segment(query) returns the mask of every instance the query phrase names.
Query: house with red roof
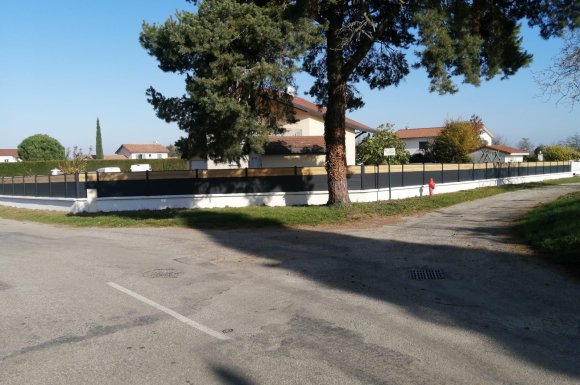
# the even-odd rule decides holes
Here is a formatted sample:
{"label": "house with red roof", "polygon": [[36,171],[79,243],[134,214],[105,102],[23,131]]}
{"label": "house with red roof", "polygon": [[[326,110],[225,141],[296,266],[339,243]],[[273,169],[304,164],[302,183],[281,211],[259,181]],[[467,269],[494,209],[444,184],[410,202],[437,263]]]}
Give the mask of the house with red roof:
{"label": "house with red roof", "polygon": [[474,163],[495,162],[509,163],[516,162],[523,162],[524,156],[529,155],[529,152],[519,149],[503,145],[486,145],[468,155],[471,157]]}
{"label": "house with red roof", "polygon": [[7,163],[18,162],[19,158],[17,149],[0,149],[0,163]]}
{"label": "house with red roof", "polygon": [[[406,150],[412,155],[418,153],[422,153],[429,143],[434,141],[436,137],[440,134],[444,127],[433,127],[429,128],[408,128],[396,131],[394,134],[405,142]],[[495,136],[492,131],[483,124],[480,135],[481,139],[488,145],[492,145],[492,141]]]}
{"label": "house with red roof", "polygon": [[165,146],[158,144],[122,144],[119,148],[115,153],[129,159],[141,159],[145,160],[156,159],[163,159],[168,158],[169,150]]}
{"label": "house with red roof", "polygon": [[[282,135],[269,135],[264,154],[250,154],[247,160],[243,160],[239,167],[236,163],[228,164],[217,164],[210,160],[190,159],[190,169],[204,169],[248,167],[252,168],[325,166],[324,117],[325,109],[300,97],[294,96],[292,101],[294,109],[296,122],[283,126],[287,130]],[[355,131],[375,131],[371,128],[352,119],[346,118],[346,155],[347,165],[355,165]]]}

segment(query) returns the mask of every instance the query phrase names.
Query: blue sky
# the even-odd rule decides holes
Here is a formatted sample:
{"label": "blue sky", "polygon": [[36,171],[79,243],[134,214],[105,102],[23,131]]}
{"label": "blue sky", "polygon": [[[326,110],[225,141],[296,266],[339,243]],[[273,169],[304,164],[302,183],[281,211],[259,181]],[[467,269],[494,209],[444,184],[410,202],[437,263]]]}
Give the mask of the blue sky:
{"label": "blue sky", "polygon": [[[168,124],[157,118],[146,100],[145,91],[151,85],[167,95],[182,95],[184,82],[178,75],[162,73],[153,57],[149,57],[138,41],[142,22],[162,22],[179,9],[192,8],[183,0],[134,0],[89,2],[64,0],[22,2],[5,0],[0,3],[0,131],[0,148],[15,148],[27,136],[42,133],[55,137],[66,147],[80,146],[86,151],[90,145],[94,148],[96,119],[100,119],[105,153],[113,153],[121,143],[152,143],[156,140],[165,145],[172,143],[183,134],[174,124]],[[473,113],[481,116],[488,127],[514,145],[523,137],[529,137],[534,144],[551,144],[580,131],[580,110],[538,98],[538,89],[533,80],[533,71],[538,71],[550,64],[551,58],[557,55],[561,46],[561,40],[544,41],[537,36],[537,32],[526,29],[524,33],[524,45],[535,57],[533,64],[506,81],[495,79],[478,87],[461,86],[458,94],[442,96],[428,92],[428,80],[421,70],[412,72],[399,87],[371,91],[363,85],[359,87],[367,104],[349,116],[372,127],[386,122],[395,123],[395,128],[440,126],[447,118],[469,118]],[[309,79],[303,75],[299,77],[299,96],[307,89]]]}

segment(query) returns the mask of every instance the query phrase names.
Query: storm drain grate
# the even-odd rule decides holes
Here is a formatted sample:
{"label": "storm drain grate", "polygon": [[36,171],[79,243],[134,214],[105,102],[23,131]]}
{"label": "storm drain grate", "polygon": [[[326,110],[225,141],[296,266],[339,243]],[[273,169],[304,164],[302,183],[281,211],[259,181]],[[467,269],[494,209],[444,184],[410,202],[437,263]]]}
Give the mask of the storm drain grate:
{"label": "storm drain grate", "polygon": [[435,269],[410,269],[409,272],[409,278],[416,280],[436,280],[445,278],[444,274],[441,270]]}

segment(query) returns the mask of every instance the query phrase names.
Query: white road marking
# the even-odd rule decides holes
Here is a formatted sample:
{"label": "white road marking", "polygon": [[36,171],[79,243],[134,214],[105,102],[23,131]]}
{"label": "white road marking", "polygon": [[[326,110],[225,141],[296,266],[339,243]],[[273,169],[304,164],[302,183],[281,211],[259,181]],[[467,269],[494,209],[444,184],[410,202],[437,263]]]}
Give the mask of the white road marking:
{"label": "white road marking", "polygon": [[108,285],[132,297],[157,309],[175,318],[180,321],[209,335],[218,339],[223,340],[228,340],[231,338],[220,333],[194,321],[174,311],[159,304],[124,287],[113,282],[107,282]]}

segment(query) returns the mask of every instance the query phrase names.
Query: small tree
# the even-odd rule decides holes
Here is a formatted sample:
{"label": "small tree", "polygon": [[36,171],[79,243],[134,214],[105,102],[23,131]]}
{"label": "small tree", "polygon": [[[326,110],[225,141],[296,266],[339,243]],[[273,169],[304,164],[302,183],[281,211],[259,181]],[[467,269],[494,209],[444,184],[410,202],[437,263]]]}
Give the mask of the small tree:
{"label": "small tree", "polygon": [[529,138],[524,137],[519,141],[517,145],[519,149],[525,150],[529,152],[530,151],[532,150],[533,146],[533,145]]}
{"label": "small tree", "polygon": [[434,141],[432,150],[435,157],[439,162],[445,162],[462,163],[470,161],[469,154],[485,144],[480,136],[482,126],[479,122],[472,118],[470,121],[454,120],[447,121],[444,128]]}
{"label": "small tree", "polygon": [[89,154],[85,154],[80,147],[74,145],[72,152],[71,152],[70,148],[67,149],[65,159],[59,163],[58,167],[63,173],[67,174],[71,174],[80,173],[86,171],[87,162],[87,158],[92,151],[92,148],[89,148]]}
{"label": "small tree", "polygon": [[17,147],[19,157],[24,161],[34,161],[57,160],[62,160],[65,156],[65,150],[59,141],[45,134],[37,134],[24,139]]}
{"label": "small tree", "polygon": [[96,159],[104,159],[104,156],[102,143],[101,130],[99,120],[97,117],[96,130]]}
{"label": "small tree", "polygon": [[387,164],[387,158],[384,154],[384,148],[395,148],[396,155],[391,158],[391,164],[404,164],[409,162],[409,154],[405,149],[405,143],[399,138],[393,134],[392,130],[393,124],[384,124],[378,127],[379,131],[375,133],[372,137],[367,138],[357,147],[356,152],[357,163],[362,163],[368,165],[372,165]]}
{"label": "small tree", "polygon": [[169,157],[176,158],[181,158],[182,154],[178,148],[173,144],[169,144],[169,145],[165,147],[168,149],[169,153]]}

